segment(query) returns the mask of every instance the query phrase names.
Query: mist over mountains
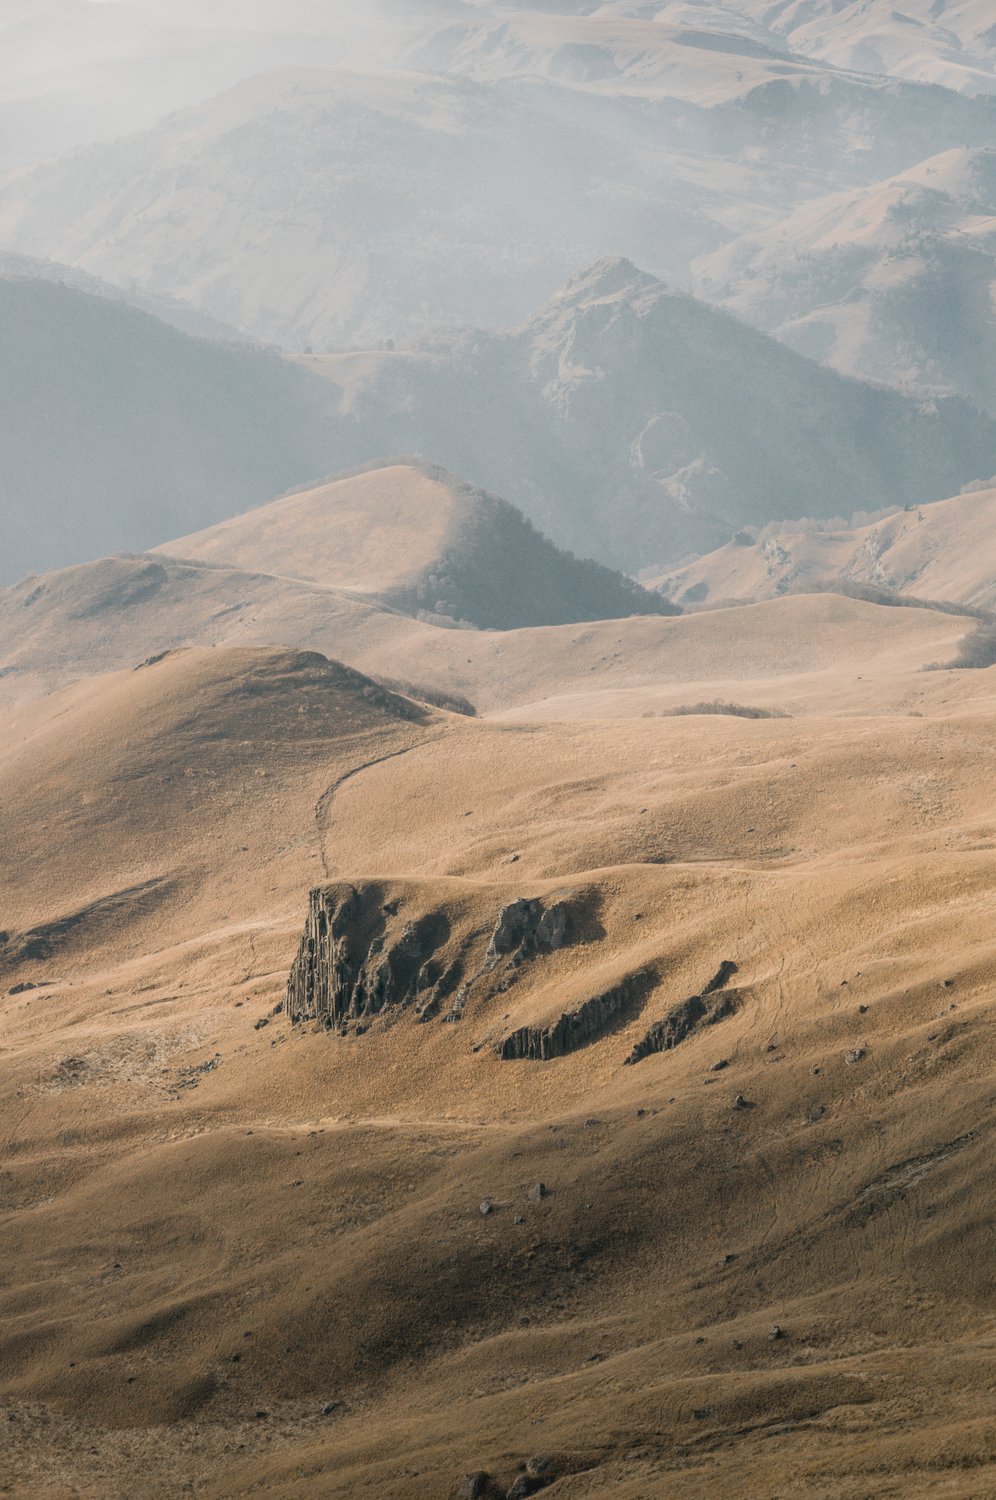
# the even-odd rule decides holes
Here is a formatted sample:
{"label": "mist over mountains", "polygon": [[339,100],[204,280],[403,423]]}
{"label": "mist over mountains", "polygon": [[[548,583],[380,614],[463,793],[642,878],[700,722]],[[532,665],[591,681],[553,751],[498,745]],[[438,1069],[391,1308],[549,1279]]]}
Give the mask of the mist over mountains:
{"label": "mist over mountains", "polygon": [[991,0],[0,0],[0,1489],[22,1499],[549,1500],[976,1500],[996,1495],[991,1200],[996,1001],[996,31]]}
{"label": "mist over mountains", "polygon": [[0,354],[6,458],[0,493],[9,516],[0,581],[85,559],[95,551],[141,551],[342,470],[401,453],[417,454],[512,502],[556,543],[586,558],[633,572],[718,546],[742,526],[943,499],[996,472],[996,422],[958,397],[923,400],[843,378],[729,316],[668,287],[623,259],[599,263],[573,281],[518,330],[445,332],[404,349],[287,360],[272,351],[191,337],[134,307],[52,279],[0,278],[0,300],[7,336]]}

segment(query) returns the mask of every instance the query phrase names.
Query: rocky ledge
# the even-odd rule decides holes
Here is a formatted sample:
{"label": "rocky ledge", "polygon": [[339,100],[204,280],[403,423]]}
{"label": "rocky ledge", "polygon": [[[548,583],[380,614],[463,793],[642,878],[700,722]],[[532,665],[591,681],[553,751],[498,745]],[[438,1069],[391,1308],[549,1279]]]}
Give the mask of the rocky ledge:
{"label": "rocky ledge", "polygon": [[738,971],[738,966],[730,960],[724,960],[717,972],[701,992],[688,998],[671,1008],[664,1017],[653,1025],[624,1061],[631,1066],[648,1056],[671,1050],[679,1045],[696,1031],[716,1023],[734,1014],[739,1007],[742,998],[740,990],[726,990],[730,980]]}

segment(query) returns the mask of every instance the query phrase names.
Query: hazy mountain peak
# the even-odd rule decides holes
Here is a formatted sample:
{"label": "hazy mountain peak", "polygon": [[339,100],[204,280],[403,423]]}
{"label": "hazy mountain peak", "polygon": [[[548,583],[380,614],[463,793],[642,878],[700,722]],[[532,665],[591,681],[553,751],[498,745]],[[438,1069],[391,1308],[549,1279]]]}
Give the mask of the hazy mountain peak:
{"label": "hazy mountain peak", "polygon": [[[663,285],[656,277],[640,269],[629,259],[623,256],[607,256],[600,259],[568,281],[546,306],[550,309],[561,308],[569,304],[580,305],[605,299],[626,296],[657,288]],[[543,309],[537,316],[542,317],[547,309]]]}

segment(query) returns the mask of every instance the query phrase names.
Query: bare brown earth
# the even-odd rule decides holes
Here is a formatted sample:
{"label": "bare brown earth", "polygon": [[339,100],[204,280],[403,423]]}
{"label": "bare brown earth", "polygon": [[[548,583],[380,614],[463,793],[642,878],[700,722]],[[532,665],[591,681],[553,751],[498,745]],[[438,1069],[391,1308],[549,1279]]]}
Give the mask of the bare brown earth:
{"label": "bare brown earth", "polygon": [[[225,572],[243,606],[207,586],[213,571],[163,563],[153,592],[94,609],[77,570],[50,577],[35,604],[4,596],[5,704],[0,752],[0,1054],[0,1397],[5,1449],[0,1492],[23,1497],[450,1497],[466,1472],[488,1469],[506,1489],[531,1456],[552,1457],[551,1498],[996,1496],[991,1178],[993,1081],[995,671],[923,672],[952,655],[969,621],[820,595],[692,616],[500,633],[440,630],[305,584],[294,615],[274,579]],[[277,1016],[313,885],[347,881],[404,914],[449,913],[454,930],[487,933],[516,896],[569,902],[577,915],[567,946],[524,963],[510,988],[472,984],[462,1020],[420,1023],[404,1008],[345,1038]],[[517,1027],[546,1025],[629,974],[653,970],[653,986],[595,1041],[551,1062],[500,1061],[494,1044]],[[666,1052],[625,1063],[651,1027],[728,961],[737,963],[735,1012]],[[388,693],[302,644],[392,676],[439,680],[472,697],[490,717],[467,719]],[[658,716],[664,708],[732,698],[792,717]],[[94,565],[107,590],[150,583],[141,561]]]}

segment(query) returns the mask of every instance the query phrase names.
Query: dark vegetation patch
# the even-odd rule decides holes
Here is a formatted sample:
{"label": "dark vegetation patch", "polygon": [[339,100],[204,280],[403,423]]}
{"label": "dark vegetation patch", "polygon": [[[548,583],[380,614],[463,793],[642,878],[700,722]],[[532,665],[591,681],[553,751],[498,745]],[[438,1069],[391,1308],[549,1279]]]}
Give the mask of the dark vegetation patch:
{"label": "dark vegetation patch", "polygon": [[791,716],[786,712],[776,709],[768,709],[715,700],[711,702],[702,702],[695,704],[677,706],[660,711],[660,717],[673,717],[707,715],[723,715],[755,720],[770,719],[783,719]]}
{"label": "dark vegetation patch", "polygon": [[387,602],[407,613],[449,617],[488,630],[582,623],[593,620],[682,613],[678,606],[615,570],[556,546],[511,504],[482,489],[422,463],[420,467],[457,494],[456,520],[438,558],[414,584],[391,591]]}
{"label": "dark vegetation patch", "polygon": [[797,592],[808,594],[832,593],[860,601],[889,607],[928,610],[945,614],[990,621],[993,617],[988,611],[946,600],[928,599],[912,595],[898,593],[879,585],[843,579],[831,579],[813,584]]}
{"label": "dark vegetation patch", "polygon": [[463,695],[447,689],[412,683],[408,681],[378,676],[375,680],[380,687],[393,694],[398,694],[426,705],[468,717],[477,717],[478,711],[475,705]]}
{"label": "dark vegetation patch", "polygon": [[928,671],[941,670],[985,669],[996,665],[996,621],[991,618],[978,624],[973,632],[963,638],[959,646],[958,653],[952,661],[947,663],[933,663],[923,669]]}

